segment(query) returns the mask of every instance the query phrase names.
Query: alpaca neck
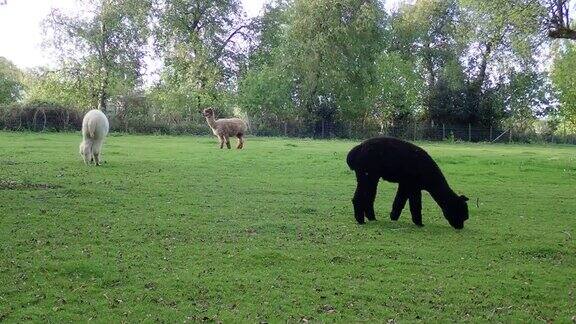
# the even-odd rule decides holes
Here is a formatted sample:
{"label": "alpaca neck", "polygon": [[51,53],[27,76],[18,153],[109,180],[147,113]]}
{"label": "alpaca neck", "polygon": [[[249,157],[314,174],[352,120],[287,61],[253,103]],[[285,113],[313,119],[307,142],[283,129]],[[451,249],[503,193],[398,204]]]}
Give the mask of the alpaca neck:
{"label": "alpaca neck", "polygon": [[451,204],[458,196],[449,186],[445,179],[442,179],[438,184],[427,190],[433,198],[440,207],[444,210],[448,208]]}
{"label": "alpaca neck", "polygon": [[216,121],[214,117],[215,116],[209,116],[211,117],[206,117],[206,120],[209,126],[212,130],[215,130],[216,128]]}

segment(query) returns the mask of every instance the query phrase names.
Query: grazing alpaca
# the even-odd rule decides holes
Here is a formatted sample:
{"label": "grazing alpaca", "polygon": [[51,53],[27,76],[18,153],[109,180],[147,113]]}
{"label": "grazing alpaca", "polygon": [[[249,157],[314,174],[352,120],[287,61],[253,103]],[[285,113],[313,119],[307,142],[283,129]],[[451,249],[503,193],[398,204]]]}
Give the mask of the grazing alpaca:
{"label": "grazing alpaca", "polygon": [[82,129],[83,140],[80,145],[79,149],[85,163],[88,164],[95,162],[96,166],[100,165],[100,154],[102,145],[105,138],[108,133],[109,127],[109,123],[107,117],[99,110],[94,109],[89,111],[83,118]]}
{"label": "grazing alpaca", "polygon": [[228,149],[231,148],[230,144],[229,137],[234,136],[238,138],[238,142],[237,149],[242,149],[244,145],[244,139],[243,137],[247,129],[246,123],[242,120],[238,118],[223,119],[215,120],[214,114],[214,110],[212,108],[208,108],[201,111],[202,115],[206,118],[207,123],[212,130],[214,134],[218,137],[220,144],[220,148],[222,149],[225,142]]}
{"label": "grazing alpaca", "polygon": [[353,200],[355,217],[358,223],[363,224],[365,215],[368,220],[375,220],[374,204],[379,178],[399,184],[390,215],[391,219],[395,221],[399,219],[402,210],[408,199],[413,222],[418,226],[422,226],[421,203],[421,190],[427,190],[441,208],[445,217],[454,228],[461,230],[464,226],[464,221],[468,219],[467,197],[457,195],[450,187],[435,161],[421,148],[410,143],[394,138],[379,137],[370,139],[355,147],[347,155],[347,165],[356,172],[357,186]]}

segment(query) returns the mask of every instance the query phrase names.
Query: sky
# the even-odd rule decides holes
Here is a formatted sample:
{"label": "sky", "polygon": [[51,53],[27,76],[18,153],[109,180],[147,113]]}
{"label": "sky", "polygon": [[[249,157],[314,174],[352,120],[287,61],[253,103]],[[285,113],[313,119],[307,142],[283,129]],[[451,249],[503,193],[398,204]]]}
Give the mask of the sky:
{"label": "sky", "polygon": [[[41,45],[43,40],[41,24],[42,20],[48,15],[53,8],[57,8],[67,10],[73,10],[76,6],[76,0],[5,0],[0,0],[0,4],[4,1],[6,1],[6,5],[0,6],[0,56],[4,56],[21,68],[30,68],[38,66],[51,66],[54,61],[47,51],[43,50]],[[253,17],[258,15],[266,0],[242,0],[246,12],[248,17]]]}
{"label": "sky", "polygon": [[[0,4],[6,1],[6,5],[0,6],[0,56],[4,56],[21,68],[30,68],[40,66],[54,66],[54,58],[50,56],[49,52],[43,49],[41,45],[43,40],[41,22],[50,12],[54,8],[66,10],[73,10],[76,6],[77,0],[0,0]],[[253,17],[258,15],[267,0],[242,0],[244,8],[248,17]],[[400,0],[387,0],[386,6],[388,10],[392,10]]]}

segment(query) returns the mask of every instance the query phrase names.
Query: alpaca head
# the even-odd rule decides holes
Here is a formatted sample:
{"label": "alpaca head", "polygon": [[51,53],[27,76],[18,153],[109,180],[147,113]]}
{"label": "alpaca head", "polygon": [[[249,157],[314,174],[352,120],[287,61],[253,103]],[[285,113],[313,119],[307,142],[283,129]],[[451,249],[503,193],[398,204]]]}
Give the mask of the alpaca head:
{"label": "alpaca head", "polygon": [[201,112],[204,117],[211,118],[209,117],[214,117],[214,110],[211,108],[207,108],[205,109]]}
{"label": "alpaca head", "polygon": [[464,227],[464,223],[468,218],[469,213],[468,210],[467,201],[469,200],[466,196],[462,195],[460,196],[456,196],[447,207],[443,210],[443,214],[450,224],[450,225],[456,229],[461,229]]}

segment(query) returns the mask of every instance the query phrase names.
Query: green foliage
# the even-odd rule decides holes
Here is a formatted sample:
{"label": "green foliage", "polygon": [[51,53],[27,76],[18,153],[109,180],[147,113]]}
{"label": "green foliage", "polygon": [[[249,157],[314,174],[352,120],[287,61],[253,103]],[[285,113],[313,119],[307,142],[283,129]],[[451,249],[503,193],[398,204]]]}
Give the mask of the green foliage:
{"label": "green foliage", "polygon": [[[344,120],[361,120],[367,117],[369,110],[369,97],[370,87],[377,77],[375,63],[381,52],[385,13],[379,5],[371,2],[361,2],[353,0],[329,1],[323,0],[270,4],[260,21],[260,37],[258,46],[254,48],[239,88],[240,102],[249,105],[249,109],[263,116],[267,115],[285,118],[286,112],[292,112],[292,118],[304,118],[310,126],[320,122],[332,123]],[[269,91],[274,87],[276,91]]]}
{"label": "green foliage", "polygon": [[465,5],[480,8],[494,17],[499,24],[512,24],[518,28],[522,29],[526,32],[531,32],[538,30],[543,33],[545,32],[547,37],[558,39],[567,39],[576,40],[576,19],[575,21],[572,14],[576,8],[574,0],[496,0],[492,1],[472,0],[459,0]]}
{"label": "green foliage", "polygon": [[559,51],[556,55],[554,62],[552,74],[552,81],[555,88],[557,90],[559,99],[561,103],[560,115],[569,123],[572,128],[576,129],[576,79],[575,75],[576,67],[576,47],[575,43],[566,43],[564,49]]}
{"label": "green foliage", "polygon": [[295,111],[294,103],[291,99],[291,94],[293,90],[293,85],[285,80],[291,76],[285,67],[270,65],[265,65],[258,69],[250,69],[240,81],[239,86],[238,102],[246,111],[251,116],[262,118],[272,118],[286,121],[298,114]]}
{"label": "green foliage", "polygon": [[95,169],[84,166],[78,153],[79,134],[30,134],[0,133],[0,267],[0,315],[5,322],[202,322],[374,322],[533,322],[543,320],[569,323],[575,312],[570,295],[574,288],[575,248],[576,200],[572,199],[576,182],[574,147],[560,146],[441,143],[420,143],[436,160],[454,189],[470,197],[470,217],[463,231],[452,230],[429,195],[423,194],[423,229],[413,225],[406,209],[398,222],[390,222],[388,215],[397,186],[381,181],[376,202],[377,222],[356,226],[350,200],[354,192],[355,176],[346,166],[345,155],[355,142],[260,138],[248,138],[244,151],[220,151],[214,137],[131,136],[111,134],[103,147],[104,166]]}
{"label": "green foliage", "polygon": [[549,95],[553,92],[548,82],[546,82],[545,75],[537,73],[524,72],[513,74],[509,83],[500,91],[504,96],[505,106],[509,109],[507,112],[509,119],[507,123],[517,131],[524,131],[534,127],[534,115],[541,117],[547,115],[551,106]]}
{"label": "green foliage", "polygon": [[293,96],[297,91],[295,83],[296,76],[290,58],[289,48],[286,43],[290,7],[284,2],[275,2],[267,5],[264,13],[253,27],[253,33],[259,33],[259,42],[251,51],[251,55],[238,83],[238,103],[252,118],[256,118],[261,123],[276,121],[287,121],[295,119],[302,115],[300,108],[294,100]]}
{"label": "green foliage", "polygon": [[81,0],[82,9],[74,14],[67,14],[57,10],[53,11],[43,24],[48,36],[47,43],[56,53],[60,62],[60,67],[59,71],[65,79],[82,80],[86,90],[90,95],[94,96],[99,109],[106,110],[107,103],[110,98],[129,93],[142,84],[141,75],[145,52],[145,47],[148,35],[148,16],[150,8],[149,0]]}
{"label": "green foliage", "polygon": [[[305,129],[307,133],[320,133],[325,127],[343,129],[379,127],[381,131],[414,120],[429,123],[497,127],[506,124],[525,129],[538,117],[554,114],[554,99],[541,57],[548,47],[542,25],[550,16],[553,3],[547,0],[447,0],[403,1],[398,10],[388,16],[381,2],[353,0],[275,0],[267,4],[262,15],[252,20],[246,20],[239,0],[143,0],[82,0],[85,9],[73,16],[55,10],[46,21],[47,39],[60,58],[58,70],[52,73],[36,72],[28,82],[27,100],[50,100],[63,105],[83,109],[113,105],[126,97],[144,92],[148,114],[170,122],[197,122],[200,118],[196,111],[209,106],[216,107],[222,117],[243,112],[258,123],[293,125]],[[153,44],[155,63],[161,63],[155,84],[143,85],[144,61],[149,43]],[[569,112],[571,100],[561,99],[561,110]],[[559,94],[569,93],[560,86],[556,85]]]}
{"label": "green foliage", "polygon": [[7,107],[0,107],[0,129],[21,131],[25,130],[30,131],[62,131],[79,130],[81,127],[83,113],[65,106],[60,105],[51,101],[31,100],[26,102],[14,104]]}
{"label": "green foliage", "polygon": [[340,116],[364,116],[362,110],[368,109],[365,101],[367,88],[375,76],[374,63],[380,52],[381,27],[385,12],[375,3],[352,0],[331,1],[324,0],[296,1],[291,12],[291,23],[286,42],[292,55],[291,63],[296,75],[296,86],[299,90],[296,96],[301,106],[315,118],[331,120]]}
{"label": "green foliage", "polygon": [[23,89],[23,85],[22,81],[23,77],[22,72],[11,62],[5,58],[0,56],[0,106],[9,104],[13,103],[17,101],[21,98]]}
{"label": "green foliage", "polygon": [[416,70],[413,62],[405,60],[400,53],[397,52],[383,53],[376,63],[377,69],[375,82],[371,85],[369,97],[371,108],[370,115],[376,119],[382,130],[391,126],[400,126],[408,122],[414,122],[417,113],[422,111],[422,94],[424,85]]}
{"label": "green foliage", "polygon": [[[544,36],[538,30],[538,22],[527,22],[519,17],[512,19],[503,19],[499,10],[511,9],[514,4],[511,0],[497,8],[497,1],[492,2],[464,1],[418,1],[413,4],[404,4],[394,16],[391,23],[393,39],[391,48],[400,52],[405,58],[414,62],[417,69],[428,86],[424,92],[424,118],[438,122],[454,124],[472,124],[486,126],[497,125],[506,115],[524,120],[529,117],[532,121],[539,111],[549,109],[548,103],[543,98],[551,95],[549,89],[543,86],[540,78],[532,78],[533,83],[528,86],[539,91],[524,91],[524,115],[509,112],[520,109],[510,105],[519,102],[513,98],[518,92],[517,75],[539,75],[538,65],[535,59],[540,53],[540,45]],[[516,3],[524,9],[523,14],[534,15],[543,8],[538,5]],[[537,101],[541,107],[530,105]]]}
{"label": "green foliage", "polygon": [[26,102],[50,102],[59,105],[76,109],[82,111],[86,111],[93,108],[97,105],[96,98],[96,94],[91,92],[90,80],[79,78],[73,79],[64,73],[50,71],[42,69],[39,69],[28,72],[25,79],[26,89],[26,94],[24,98]]}
{"label": "green foliage", "polygon": [[234,86],[232,82],[242,59],[241,49],[234,46],[234,42],[245,35],[243,31],[247,27],[242,19],[239,1],[235,0],[216,1],[208,0],[197,1],[192,4],[186,0],[155,1],[153,17],[158,22],[155,27],[156,52],[160,54],[164,63],[159,82],[152,91],[153,99],[163,112],[187,114],[213,105],[220,110],[230,110],[231,91]]}

